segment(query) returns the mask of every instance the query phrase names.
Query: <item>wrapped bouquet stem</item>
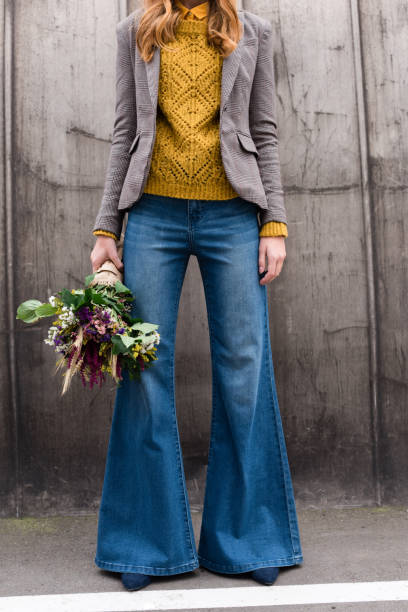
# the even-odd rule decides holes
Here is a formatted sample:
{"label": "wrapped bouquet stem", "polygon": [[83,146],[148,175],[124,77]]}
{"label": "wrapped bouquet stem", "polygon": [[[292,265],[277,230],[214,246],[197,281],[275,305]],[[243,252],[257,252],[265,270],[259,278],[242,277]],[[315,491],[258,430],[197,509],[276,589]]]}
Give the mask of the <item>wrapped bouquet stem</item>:
{"label": "wrapped bouquet stem", "polygon": [[[59,356],[56,365],[55,372],[62,370],[64,379],[61,395],[66,392],[75,374],[79,374],[83,385],[91,388],[96,384],[102,385],[108,373],[118,385],[123,378],[123,372],[128,371],[130,378],[139,378],[142,371],[151,366],[157,358],[156,351],[161,338],[157,330],[158,324],[150,323],[131,316],[133,296],[129,288],[122,283],[123,276],[111,260],[107,260],[92,274],[86,277],[84,287],[70,290],[63,288],[43,303],[35,299],[28,299],[18,306],[16,318],[28,324],[33,324],[45,317],[56,317],[48,331],[48,335],[44,342],[52,346]],[[122,241],[118,246],[118,255],[121,256],[123,245]]]}

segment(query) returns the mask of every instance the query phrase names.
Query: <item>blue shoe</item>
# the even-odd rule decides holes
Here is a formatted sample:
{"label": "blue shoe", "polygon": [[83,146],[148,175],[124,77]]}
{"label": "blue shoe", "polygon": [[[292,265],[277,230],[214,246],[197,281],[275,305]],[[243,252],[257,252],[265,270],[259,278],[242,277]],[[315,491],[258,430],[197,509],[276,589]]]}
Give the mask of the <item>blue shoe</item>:
{"label": "blue shoe", "polygon": [[278,576],[279,572],[279,567],[262,567],[264,568],[259,568],[255,570],[251,571],[251,576],[258,582],[264,584],[269,585],[273,584],[276,580]]}
{"label": "blue shoe", "polygon": [[121,573],[121,579],[123,584],[127,590],[137,590],[141,588],[150,584],[151,580],[150,576],[139,573],[131,573],[125,572],[127,573]]}

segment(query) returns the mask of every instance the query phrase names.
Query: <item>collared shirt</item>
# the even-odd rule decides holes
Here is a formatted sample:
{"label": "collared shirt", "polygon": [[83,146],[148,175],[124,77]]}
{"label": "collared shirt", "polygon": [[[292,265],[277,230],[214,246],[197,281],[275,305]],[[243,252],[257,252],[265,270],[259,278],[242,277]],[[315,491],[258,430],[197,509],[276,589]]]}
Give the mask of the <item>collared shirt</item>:
{"label": "collared shirt", "polygon": [[197,19],[202,20],[206,19],[208,14],[209,4],[208,0],[204,1],[189,10],[180,0],[176,0],[177,6],[181,9],[184,19]]}

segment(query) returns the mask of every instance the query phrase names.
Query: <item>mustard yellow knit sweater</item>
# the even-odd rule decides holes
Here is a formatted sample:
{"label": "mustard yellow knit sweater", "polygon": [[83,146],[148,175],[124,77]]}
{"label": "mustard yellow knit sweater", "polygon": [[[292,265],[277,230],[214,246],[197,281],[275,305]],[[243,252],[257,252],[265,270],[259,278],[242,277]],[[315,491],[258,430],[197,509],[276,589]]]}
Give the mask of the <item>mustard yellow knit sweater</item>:
{"label": "mustard yellow knit sweater", "polygon": [[[217,50],[206,42],[206,28],[208,0],[188,10],[180,0],[175,0],[185,18],[179,24],[175,41],[166,44],[175,51],[161,50],[161,59],[156,126],[156,137],[152,154],[151,166],[144,192],[159,195],[186,198],[223,200],[238,196],[226,177],[221,155],[219,139],[219,108],[220,104],[222,59]],[[286,223],[271,221],[261,225],[259,236],[288,236]],[[106,235],[118,239],[116,235],[108,231],[96,229],[92,232],[96,235]]]}

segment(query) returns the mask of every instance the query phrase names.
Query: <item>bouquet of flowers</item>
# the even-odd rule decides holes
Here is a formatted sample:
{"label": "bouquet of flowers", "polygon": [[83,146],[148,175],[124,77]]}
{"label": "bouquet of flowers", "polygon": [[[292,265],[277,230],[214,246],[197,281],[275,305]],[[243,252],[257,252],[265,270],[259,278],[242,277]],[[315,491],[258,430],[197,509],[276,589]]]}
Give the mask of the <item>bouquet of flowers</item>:
{"label": "bouquet of flowers", "polygon": [[18,306],[16,318],[30,324],[49,316],[57,317],[48,330],[48,337],[43,341],[53,347],[60,356],[56,363],[55,374],[59,369],[65,368],[62,395],[66,392],[75,373],[79,373],[83,385],[92,388],[95,383],[101,386],[108,372],[118,385],[123,378],[123,371],[128,370],[130,378],[140,378],[141,372],[152,365],[157,358],[155,352],[161,336],[156,330],[159,325],[146,322],[139,318],[134,318],[130,315],[131,303],[134,299],[132,293],[122,282],[122,275],[111,261],[107,260],[96,272],[86,277],[84,288],[68,290],[64,288],[54,295],[50,296],[48,302],[43,303],[34,299],[26,300]]}

